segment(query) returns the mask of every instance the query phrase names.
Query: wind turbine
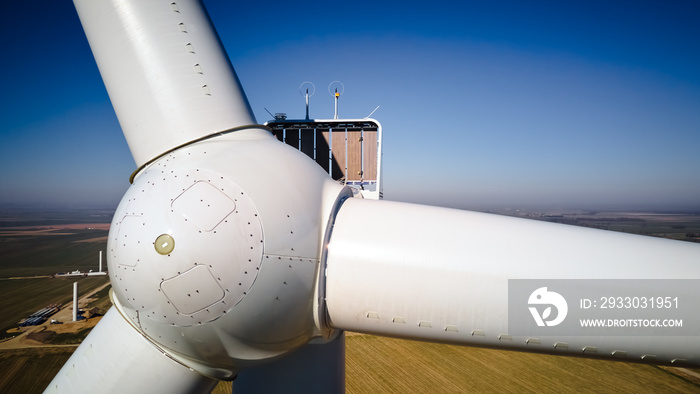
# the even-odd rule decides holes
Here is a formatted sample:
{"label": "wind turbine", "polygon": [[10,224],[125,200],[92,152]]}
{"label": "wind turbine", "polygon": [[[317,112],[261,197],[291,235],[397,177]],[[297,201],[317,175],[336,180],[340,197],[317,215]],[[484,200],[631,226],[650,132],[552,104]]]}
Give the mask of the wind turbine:
{"label": "wind turbine", "polygon": [[[597,295],[588,301],[607,302],[603,296],[624,294],[637,299],[637,310],[642,298],[662,312],[672,312],[669,299],[675,299],[677,311],[697,304],[699,296],[692,291],[700,278],[700,247],[693,244],[443,208],[357,198],[301,153],[276,140],[264,126],[257,125],[242,88],[200,0],[75,0],[75,5],[122,128],[138,168],[114,216],[107,246],[113,306],[48,386],[47,392],[193,392],[210,390],[219,379],[235,379],[234,392],[336,392],[344,390],[344,330],[447,343],[545,353],[675,365],[700,365],[700,330],[689,315],[683,336],[659,335],[654,329],[643,335],[597,335],[592,331],[551,331],[584,308],[583,298],[565,300],[564,293]],[[621,332],[635,334],[632,326]]]}

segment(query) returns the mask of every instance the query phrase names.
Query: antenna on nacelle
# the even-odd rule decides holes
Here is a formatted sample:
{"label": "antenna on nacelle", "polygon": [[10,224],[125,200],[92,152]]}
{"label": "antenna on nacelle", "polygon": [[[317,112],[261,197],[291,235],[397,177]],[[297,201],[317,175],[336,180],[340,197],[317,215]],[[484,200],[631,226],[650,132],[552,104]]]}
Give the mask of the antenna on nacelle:
{"label": "antenna on nacelle", "polygon": [[[315,92],[315,85],[309,81],[305,81],[300,85],[299,89],[299,93],[303,96],[305,96],[306,102],[306,115],[305,120],[309,120],[309,99]],[[309,87],[311,87],[311,92],[309,92]]]}
{"label": "antenna on nacelle", "polygon": [[369,119],[376,110],[379,109],[380,106],[378,105],[370,114],[365,117],[365,119]]}
{"label": "antenna on nacelle", "polygon": [[[334,96],[335,100],[334,99],[335,104],[334,119],[338,119],[338,103],[340,95],[342,95],[344,91],[344,85],[339,81],[334,81],[330,84],[329,85],[328,90],[331,95]],[[341,88],[340,93],[338,90],[339,86]]]}

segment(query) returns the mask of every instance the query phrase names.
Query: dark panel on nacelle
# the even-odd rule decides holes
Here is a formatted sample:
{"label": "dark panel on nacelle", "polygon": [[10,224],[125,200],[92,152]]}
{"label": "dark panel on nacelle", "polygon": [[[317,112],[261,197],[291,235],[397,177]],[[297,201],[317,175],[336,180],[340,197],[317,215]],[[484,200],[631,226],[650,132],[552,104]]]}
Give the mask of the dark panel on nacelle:
{"label": "dark panel on nacelle", "polygon": [[[299,150],[315,161],[334,179],[363,191],[377,191],[381,189],[379,185],[381,148],[380,125],[375,121],[366,119],[360,120],[288,120],[284,119],[266,123],[277,139]],[[381,193],[375,193],[378,197]]]}

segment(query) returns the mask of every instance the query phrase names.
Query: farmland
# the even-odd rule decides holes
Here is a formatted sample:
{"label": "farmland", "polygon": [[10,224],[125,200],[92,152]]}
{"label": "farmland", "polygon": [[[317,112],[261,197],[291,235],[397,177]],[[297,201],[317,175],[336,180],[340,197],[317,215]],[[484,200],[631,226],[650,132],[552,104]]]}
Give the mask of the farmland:
{"label": "farmland", "polygon": [[700,384],[676,375],[676,369],[663,369],[648,365],[514,352],[437,344],[363,335],[349,335],[346,340],[346,393],[404,392],[439,392],[443,393],[486,392],[631,392],[700,392]]}
{"label": "farmland", "polygon": [[677,212],[662,213],[650,212],[606,212],[584,211],[577,212],[559,211],[546,211],[536,212],[512,210],[504,210],[496,213],[570,225],[594,228],[606,230],[693,242],[700,242],[700,213],[694,212],[681,213]]}
{"label": "farmland", "polygon": [[[348,335],[346,342],[346,393],[430,392],[451,393],[476,392],[634,392],[700,392],[700,385],[666,369],[645,365],[511,352],[417,342],[363,335]],[[6,378],[0,379],[0,392],[41,393],[75,348],[66,347],[33,349],[9,350],[0,352],[0,369]],[[213,393],[230,393],[230,383],[222,382]]]}
{"label": "farmland", "polygon": [[75,347],[45,347],[39,348],[13,349],[0,351],[0,368],[3,372],[3,376],[0,380],[0,393],[41,393],[48,385],[58,371],[67,360],[75,349]]}
{"label": "farmland", "polygon": [[3,311],[0,315],[0,339],[9,336],[15,335],[14,333],[6,334],[6,330],[16,326],[19,320],[44,307],[49,304],[57,303],[64,304],[72,301],[72,290],[73,282],[79,282],[79,294],[85,294],[108,282],[108,276],[96,277],[64,279],[52,278],[23,279],[9,280],[0,280],[0,311]]}
{"label": "farmland", "polygon": [[100,211],[67,211],[45,212],[17,211],[0,215],[0,312],[0,339],[6,336],[5,330],[14,326],[21,319],[49,304],[63,304],[72,300],[72,283],[79,281],[79,293],[84,294],[108,282],[108,277],[68,278],[50,278],[54,273],[78,270],[85,272],[92,270],[97,271],[99,251],[106,249],[106,238],[109,226],[109,213]]}
{"label": "farmland", "polygon": [[[427,343],[363,335],[349,334],[346,339],[346,392],[351,393],[400,392],[570,392],[575,391],[598,392],[610,391],[635,392],[700,392],[698,370],[686,370],[635,364],[512,352]],[[71,278],[64,279],[44,277],[17,279],[5,278],[43,276],[78,269],[84,272],[97,269],[97,252],[106,248],[107,224],[96,222],[94,215],[85,215],[72,222],[69,214],[50,216],[49,224],[34,215],[0,219],[0,279],[0,308],[0,327],[14,327],[19,319],[51,303],[65,303],[70,301],[73,281],[78,280],[81,295],[109,282],[107,277]],[[0,350],[0,392],[38,393],[42,391],[74,350],[75,345]],[[682,239],[693,242],[687,235],[700,231],[700,219],[694,215],[671,215],[591,213],[566,214],[549,212],[535,219]],[[97,301],[91,305],[104,310],[110,305],[106,288],[96,294]],[[230,392],[230,382],[217,386],[216,393]],[[64,335],[60,340],[75,344],[81,340]]]}
{"label": "farmland", "polygon": [[38,276],[49,275],[61,272],[78,270],[85,272],[98,270],[98,256],[100,250],[105,250],[107,230],[91,229],[69,230],[62,227],[55,227],[49,230],[40,230],[33,228],[22,230],[12,230],[0,229],[0,278]]}

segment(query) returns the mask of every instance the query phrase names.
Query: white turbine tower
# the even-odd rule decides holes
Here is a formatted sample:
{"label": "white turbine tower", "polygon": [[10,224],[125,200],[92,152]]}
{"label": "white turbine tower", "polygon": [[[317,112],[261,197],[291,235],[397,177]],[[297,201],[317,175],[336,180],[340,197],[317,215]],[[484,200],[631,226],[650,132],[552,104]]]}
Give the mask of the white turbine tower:
{"label": "white turbine tower", "polygon": [[73,303],[72,316],[72,320],[73,322],[77,321],[78,313],[78,282],[74,282],[73,285]]}
{"label": "white turbine tower", "polygon": [[[527,304],[531,289],[514,308],[508,300],[518,280],[564,280],[580,290],[628,291],[637,296],[653,295],[655,280],[700,280],[700,249],[698,245],[427,206],[358,199],[303,154],[277,141],[265,127],[257,125],[239,82],[202,4],[195,0],[75,0],[78,13],[138,169],[114,217],[110,231],[107,255],[114,305],[48,386],[47,392],[207,392],[221,379],[236,379],[233,389],[242,392],[342,392],[344,388],[344,330],[456,344],[655,363],[700,365],[700,342],[687,336],[533,335],[526,330],[533,323]],[[538,314],[543,322],[556,322],[563,306],[554,304]],[[530,319],[508,320],[516,308]],[[571,300],[567,320],[575,313]]]}

